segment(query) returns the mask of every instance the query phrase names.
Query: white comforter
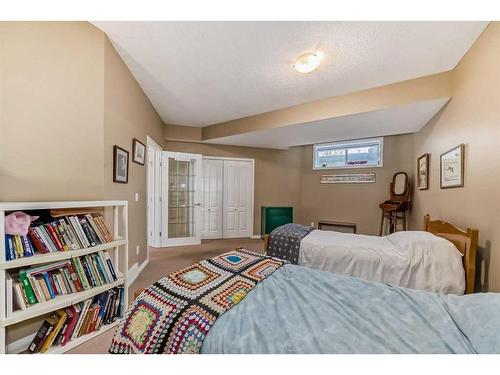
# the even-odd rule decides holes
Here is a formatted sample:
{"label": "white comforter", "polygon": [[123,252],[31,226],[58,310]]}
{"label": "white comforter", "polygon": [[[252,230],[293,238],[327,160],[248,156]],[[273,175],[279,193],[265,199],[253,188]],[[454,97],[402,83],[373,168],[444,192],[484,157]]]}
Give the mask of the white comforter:
{"label": "white comforter", "polygon": [[451,242],[427,232],[415,231],[397,232],[385,237],[359,235],[329,231],[315,230],[302,239],[300,248],[299,265],[330,271],[339,274],[349,275],[373,281],[377,281],[408,288],[463,295],[465,287],[465,275],[461,254]]}

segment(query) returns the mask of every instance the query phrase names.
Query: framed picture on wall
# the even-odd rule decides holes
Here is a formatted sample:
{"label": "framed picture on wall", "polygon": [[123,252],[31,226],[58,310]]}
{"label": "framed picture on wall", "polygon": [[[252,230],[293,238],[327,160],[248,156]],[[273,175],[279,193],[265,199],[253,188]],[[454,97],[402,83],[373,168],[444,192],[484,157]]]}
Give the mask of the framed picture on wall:
{"label": "framed picture on wall", "polygon": [[417,185],[419,190],[427,190],[429,187],[429,154],[425,153],[417,159]]}
{"label": "framed picture on wall", "polygon": [[113,181],[117,183],[128,183],[129,152],[115,145],[113,155]]}
{"label": "framed picture on wall", "polygon": [[133,161],[138,164],[143,165],[145,164],[145,155],[146,149],[145,145],[138,140],[134,138],[133,141]]}
{"label": "framed picture on wall", "polygon": [[440,157],[440,185],[442,189],[448,188],[463,187],[464,185],[464,168],[465,146],[466,145],[462,144],[444,153]]}

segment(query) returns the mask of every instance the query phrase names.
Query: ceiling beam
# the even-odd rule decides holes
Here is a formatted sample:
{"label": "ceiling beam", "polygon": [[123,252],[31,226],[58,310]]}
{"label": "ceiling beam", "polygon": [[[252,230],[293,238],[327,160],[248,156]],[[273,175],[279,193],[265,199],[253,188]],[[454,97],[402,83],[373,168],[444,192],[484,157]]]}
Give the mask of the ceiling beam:
{"label": "ceiling beam", "polygon": [[183,126],[170,124],[165,124],[163,131],[164,139],[169,140],[177,141],[202,142],[202,128],[200,127]]}
{"label": "ceiling beam", "polygon": [[452,96],[451,81],[451,71],[445,72],[373,88],[302,104],[264,113],[194,129],[201,129],[201,140],[196,130],[182,130],[198,141],[203,141],[261,130],[276,128],[328,119],[333,118],[401,106],[419,102],[442,98],[448,98]]}

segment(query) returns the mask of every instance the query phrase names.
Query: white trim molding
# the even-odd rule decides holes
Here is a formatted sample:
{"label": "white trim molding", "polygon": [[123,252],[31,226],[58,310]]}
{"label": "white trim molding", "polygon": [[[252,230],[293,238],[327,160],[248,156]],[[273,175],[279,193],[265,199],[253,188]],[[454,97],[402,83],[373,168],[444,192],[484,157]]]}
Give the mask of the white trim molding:
{"label": "white trim molding", "polygon": [[207,156],[203,155],[203,159],[214,159],[219,160],[238,161],[245,161],[255,163],[255,159],[251,158],[245,158],[227,157],[209,156]]}
{"label": "white trim molding", "polygon": [[149,261],[148,257],[140,266],[138,265],[140,264],[136,263],[129,269],[127,283],[127,287],[131,287],[130,286],[137,278],[144,268],[148,265]]}
{"label": "white trim molding", "polygon": [[151,137],[147,136],[147,144],[146,183],[147,188],[146,193],[146,218],[147,222],[146,229],[147,243],[148,247],[147,252],[147,257],[149,260],[149,247],[161,247],[161,239],[160,235],[162,223],[161,222],[161,217],[160,198],[162,186],[161,185],[161,152],[163,151],[162,147],[155,142]]}
{"label": "white trim molding", "polygon": [[147,146],[149,146],[158,150],[161,151],[163,150],[161,146],[157,143],[154,140],[154,139],[149,136],[147,136]]}

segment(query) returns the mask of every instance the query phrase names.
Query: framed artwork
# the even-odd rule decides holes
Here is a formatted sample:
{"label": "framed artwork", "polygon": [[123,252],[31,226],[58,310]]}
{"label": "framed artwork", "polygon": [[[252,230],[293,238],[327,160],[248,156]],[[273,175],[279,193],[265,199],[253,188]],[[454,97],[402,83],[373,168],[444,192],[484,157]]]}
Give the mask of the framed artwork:
{"label": "framed artwork", "polygon": [[145,163],[145,153],[146,149],[145,145],[138,140],[134,138],[133,141],[133,162],[138,163],[136,164],[144,165]]}
{"label": "framed artwork", "polygon": [[440,187],[443,189],[447,188],[464,187],[464,166],[465,146],[466,145],[462,144],[444,153],[440,157]]}
{"label": "framed artwork", "polygon": [[427,190],[429,187],[429,154],[425,153],[417,159],[417,185],[419,190]]}
{"label": "framed artwork", "polygon": [[366,173],[364,174],[345,174],[323,175],[320,176],[320,184],[335,184],[358,183],[375,183],[376,179],[375,173]]}
{"label": "framed artwork", "polygon": [[113,181],[117,183],[128,183],[128,176],[129,152],[115,145],[113,155]]}

